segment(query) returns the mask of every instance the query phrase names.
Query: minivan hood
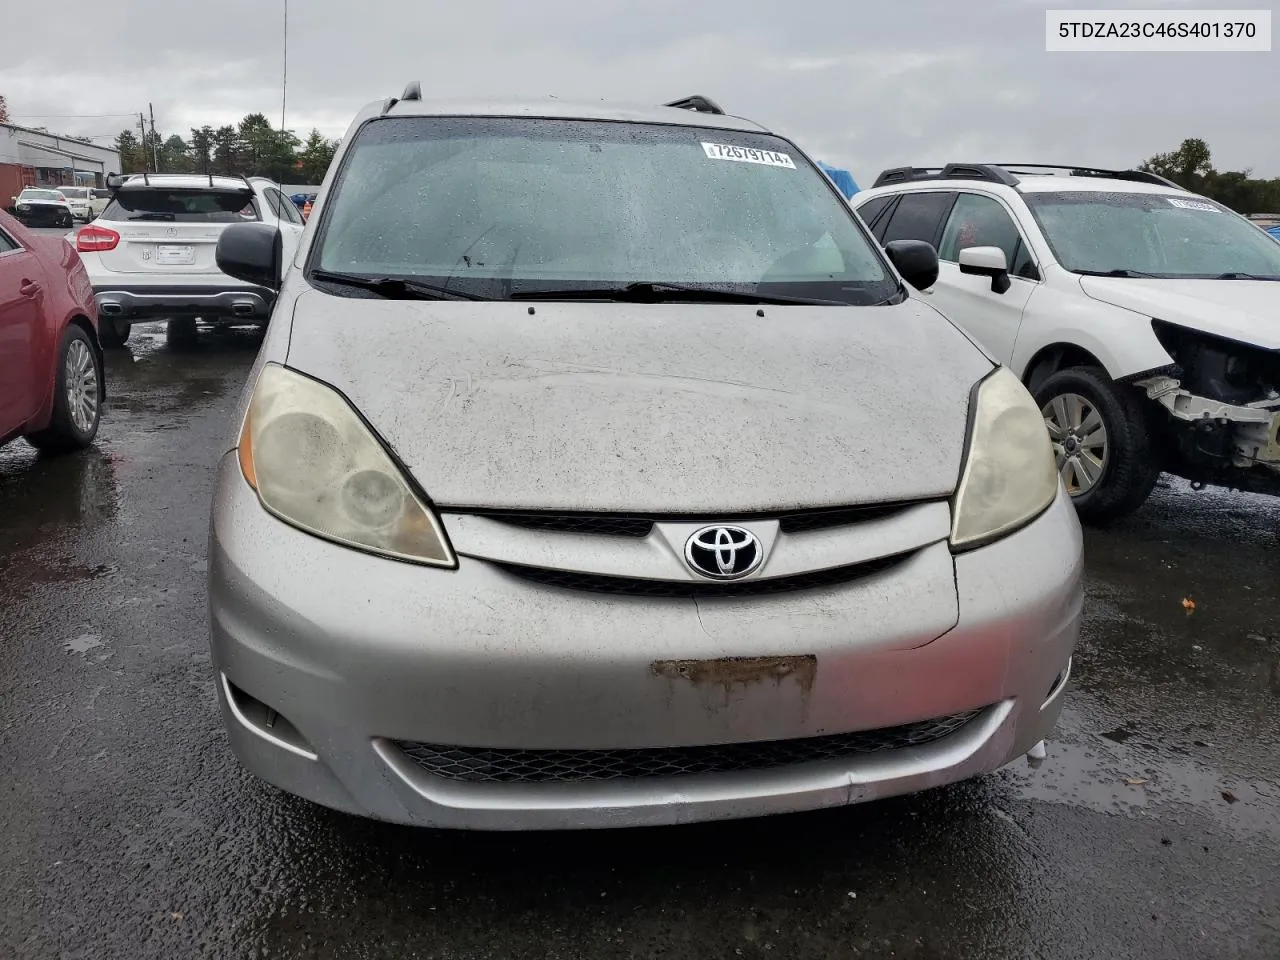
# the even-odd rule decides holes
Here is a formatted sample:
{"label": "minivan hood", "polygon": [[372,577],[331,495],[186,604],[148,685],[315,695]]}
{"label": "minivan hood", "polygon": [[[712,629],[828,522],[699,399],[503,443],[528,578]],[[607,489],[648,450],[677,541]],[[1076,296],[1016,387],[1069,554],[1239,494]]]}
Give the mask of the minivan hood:
{"label": "minivan hood", "polygon": [[1187,280],[1081,277],[1080,284],[1086,294],[1094,299],[1140,313],[1150,317],[1218,336],[1271,349],[1280,348],[1280,281],[1218,280]]}
{"label": "minivan hood", "polygon": [[336,297],[309,289],[296,302],[286,363],[341,390],[382,436],[436,504],[448,508],[499,508],[685,514],[727,514],[941,497],[953,491],[960,471],[970,388],[993,368],[989,360],[937,312],[913,299],[896,306],[857,308],[765,306],[761,318],[754,305],[398,301]]}

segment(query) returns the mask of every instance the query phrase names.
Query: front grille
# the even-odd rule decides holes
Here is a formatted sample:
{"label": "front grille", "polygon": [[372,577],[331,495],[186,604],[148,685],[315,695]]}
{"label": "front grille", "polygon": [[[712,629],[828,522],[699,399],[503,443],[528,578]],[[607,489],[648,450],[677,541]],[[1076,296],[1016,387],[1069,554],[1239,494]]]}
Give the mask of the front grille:
{"label": "front grille", "polygon": [[789,534],[807,532],[862,523],[891,516],[902,512],[913,504],[892,504],[818,510],[779,516],[781,532]]}
{"label": "front grille", "polygon": [[490,519],[517,526],[533,529],[552,530],[560,532],[619,536],[643,538],[649,535],[655,522],[649,518],[602,515],[539,514],[530,513],[526,514],[489,514]]}
{"label": "front grille", "polygon": [[652,580],[567,571],[495,562],[496,567],[514,576],[549,587],[610,595],[658,598],[709,598],[758,597],[847,584],[890,569],[907,559],[912,554],[906,553],[852,565],[787,576],[729,582]]}
{"label": "front grille", "polygon": [[492,520],[526,528],[572,533],[623,536],[640,538],[647,537],[656,523],[729,523],[778,519],[782,533],[798,533],[857,524],[897,514],[917,504],[913,503],[891,503],[762,514],[730,514],[710,516],[678,515],[647,515],[486,511],[478,514]]}
{"label": "front grille", "polygon": [[769,770],[806,763],[846,759],[935,743],[956,733],[984,712],[980,709],[916,723],[882,729],[800,739],[711,746],[602,750],[536,750],[453,747],[398,740],[397,747],[424,773],[447,780],[476,783],[575,783]]}

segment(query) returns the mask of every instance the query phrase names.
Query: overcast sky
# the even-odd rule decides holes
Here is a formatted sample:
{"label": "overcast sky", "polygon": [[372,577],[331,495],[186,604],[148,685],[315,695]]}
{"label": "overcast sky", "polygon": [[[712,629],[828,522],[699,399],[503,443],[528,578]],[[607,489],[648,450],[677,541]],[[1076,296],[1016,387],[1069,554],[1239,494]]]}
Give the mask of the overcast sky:
{"label": "overcast sky", "polygon": [[[1046,3],[1029,0],[984,0],[981,11],[958,0],[904,0],[876,5],[840,0],[745,4],[739,0],[478,0],[457,4],[364,0],[358,8],[347,0],[292,0],[289,5],[287,126],[304,135],[313,125],[329,136],[341,136],[355,110],[370,100],[399,94],[408,80],[421,79],[425,94],[585,98],[657,102],[696,92],[792,137],[818,159],[849,168],[864,186],[885,166],[986,160],[1130,166],[1191,136],[1208,140],[1218,169],[1252,168],[1255,176],[1280,176],[1280,54],[1089,54],[1044,52],[1046,8],[1082,7],[1266,8],[1272,2]],[[231,123],[255,110],[280,123],[283,0],[94,0],[60,0],[44,28],[52,42],[7,43],[0,65],[0,86],[16,122],[84,135],[112,135],[152,102],[159,132],[186,135],[191,125]]]}

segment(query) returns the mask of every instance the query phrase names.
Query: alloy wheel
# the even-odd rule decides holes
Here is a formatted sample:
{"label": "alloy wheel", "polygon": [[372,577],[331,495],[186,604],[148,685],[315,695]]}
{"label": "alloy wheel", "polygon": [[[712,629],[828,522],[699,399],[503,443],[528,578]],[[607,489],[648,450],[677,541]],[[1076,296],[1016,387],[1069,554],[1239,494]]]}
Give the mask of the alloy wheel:
{"label": "alloy wheel", "polygon": [[98,416],[99,396],[99,384],[97,367],[89,346],[83,340],[75,339],[70,342],[65,359],[65,389],[68,413],[77,430],[87,434],[92,430]]}
{"label": "alloy wheel", "polygon": [[1075,393],[1064,393],[1053,397],[1041,410],[1051,439],[1057,466],[1069,495],[1078,496],[1091,491],[1102,478],[1108,464],[1109,442],[1106,426],[1096,406],[1083,396]]}

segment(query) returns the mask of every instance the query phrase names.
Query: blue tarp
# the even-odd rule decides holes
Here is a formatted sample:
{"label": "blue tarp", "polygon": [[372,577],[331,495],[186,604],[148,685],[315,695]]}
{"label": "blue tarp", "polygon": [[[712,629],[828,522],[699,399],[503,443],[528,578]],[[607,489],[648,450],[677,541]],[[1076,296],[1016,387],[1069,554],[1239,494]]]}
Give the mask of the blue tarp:
{"label": "blue tarp", "polygon": [[858,192],[859,188],[849,171],[833,167],[818,160],[818,165],[836,185],[844,195],[848,199]]}
{"label": "blue tarp", "polygon": [[1280,241],[1280,225],[1271,227],[1266,230],[1271,236]]}

